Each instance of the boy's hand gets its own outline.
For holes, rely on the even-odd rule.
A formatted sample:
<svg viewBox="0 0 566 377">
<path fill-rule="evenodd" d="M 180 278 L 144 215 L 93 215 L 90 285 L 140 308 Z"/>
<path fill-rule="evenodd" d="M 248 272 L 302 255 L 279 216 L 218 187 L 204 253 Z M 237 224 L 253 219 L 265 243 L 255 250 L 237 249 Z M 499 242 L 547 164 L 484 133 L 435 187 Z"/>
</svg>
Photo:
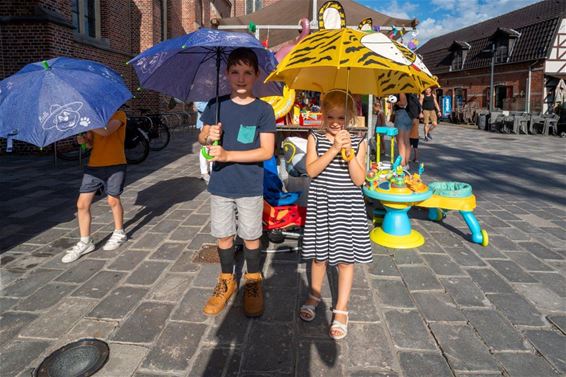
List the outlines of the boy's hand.
<svg viewBox="0 0 566 377">
<path fill-rule="evenodd" d="M 227 162 L 227 159 L 228 155 L 226 150 L 224 150 L 222 146 L 216 145 L 215 147 L 214 145 L 209 147 L 209 155 L 213 157 L 211 161 L 226 162 Z"/>
<path fill-rule="evenodd" d="M 218 124 L 210 127 L 208 136 L 208 140 L 211 142 L 218 141 L 221 139 L 222 131 L 221 127 L 222 127 L 221 123 L 219 122 Z"/>
<path fill-rule="evenodd" d="M 78 135 L 76 138 L 78 144 L 85 144 L 87 143 L 87 139 L 83 136 L 82 135 Z"/>
</svg>

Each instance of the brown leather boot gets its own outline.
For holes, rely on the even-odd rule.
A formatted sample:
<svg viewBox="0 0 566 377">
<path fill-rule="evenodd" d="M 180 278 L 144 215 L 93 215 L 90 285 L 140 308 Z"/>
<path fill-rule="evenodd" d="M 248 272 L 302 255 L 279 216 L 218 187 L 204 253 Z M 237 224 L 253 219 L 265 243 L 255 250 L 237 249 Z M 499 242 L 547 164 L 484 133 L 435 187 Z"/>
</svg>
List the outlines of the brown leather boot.
<svg viewBox="0 0 566 377">
<path fill-rule="evenodd" d="M 203 309 L 204 313 L 210 315 L 216 315 L 222 311 L 225 307 L 228 301 L 237 288 L 237 284 L 234 278 L 234 274 L 225 273 L 221 273 L 218 279 L 217 285 L 214 289 L 213 293 L 206 304 Z"/>
<path fill-rule="evenodd" d="M 245 279 L 244 294 L 243 301 L 244 299 L 244 311 L 246 316 L 251 317 L 258 317 L 262 315 L 264 310 L 264 299 L 262 283 L 263 278 L 260 272 L 256 273 L 248 273 L 244 275 Z"/>
</svg>

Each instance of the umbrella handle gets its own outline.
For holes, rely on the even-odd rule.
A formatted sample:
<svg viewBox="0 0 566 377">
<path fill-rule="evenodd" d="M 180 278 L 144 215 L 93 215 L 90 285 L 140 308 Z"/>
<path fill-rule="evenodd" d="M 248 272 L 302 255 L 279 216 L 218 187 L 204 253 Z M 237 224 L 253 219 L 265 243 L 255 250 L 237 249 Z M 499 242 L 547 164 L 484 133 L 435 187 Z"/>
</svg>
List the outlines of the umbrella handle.
<svg viewBox="0 0 566 377">
<path fill-rule="evenodd" d="M 211 156 L 208 152 L 208 147 L 206 146 L 202 146 L 201 149 L 201 153 L 206 160 L 210 160 L 214 158 L 214 156 Z M 218 141 L 215 141 L 211 144 L 214 145 L 218 145 Z"/>
<path fill-rule="evenodd" d="M 348 162 L 352 160 L 353 159 L 355 155 L 352 151 L 353 150 L 347 150 L 344 148 L 342 148 L 341 151 L 341 155 L 343 159 L 343 160 Z"/>
</svg>

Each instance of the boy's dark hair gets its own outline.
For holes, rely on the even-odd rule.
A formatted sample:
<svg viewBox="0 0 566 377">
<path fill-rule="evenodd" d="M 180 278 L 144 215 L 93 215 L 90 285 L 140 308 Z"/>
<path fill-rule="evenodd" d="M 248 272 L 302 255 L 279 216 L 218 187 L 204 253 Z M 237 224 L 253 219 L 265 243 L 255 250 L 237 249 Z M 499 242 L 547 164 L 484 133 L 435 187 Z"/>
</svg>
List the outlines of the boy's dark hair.
<svg viewBox="0 0 566 377">
<path fill-rule="evenodd" d="M 229 70 L 232 66 L 240 64 L 246 64 L 252 67 L 257 74 L 259 71 L 259 69 L 257 56 L 253 50 L 249 48 L 244 47 L 240 47 L 235 49 L 229 54 L 227 62 L 227 69 Z"/>
</svg>

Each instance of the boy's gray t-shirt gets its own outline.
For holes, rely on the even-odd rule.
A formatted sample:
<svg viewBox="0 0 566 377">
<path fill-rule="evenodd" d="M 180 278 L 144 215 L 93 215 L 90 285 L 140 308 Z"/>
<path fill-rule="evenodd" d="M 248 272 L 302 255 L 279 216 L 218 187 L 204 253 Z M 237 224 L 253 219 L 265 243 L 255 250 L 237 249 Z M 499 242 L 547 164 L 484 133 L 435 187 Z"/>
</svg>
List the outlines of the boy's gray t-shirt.
<svg viewBox="0 0 566 377">
<path fill-rule="evenodd" d="M 273 108 L 264 101 L 257 99 L 246 105 L 239 105 L 232 101 L 229 96 L 219 97 L 220 109 L 219 121 L 222 125 L 222 132 L 221 146 L 228 151 L 243 151 L 256 149 L 260 147 L 260 133 L 276 133 L 275 118 Z M 234 163 L 214 162 L 208 187 L 208 191 L 214 195 L 235 198 L 247 197 L 263 195 L 263 162 L 245 163 Z M 216 124 L 216 101 L 211 99 L 201 118 L 204 124 L 211 125 Z"/>
</svg>

